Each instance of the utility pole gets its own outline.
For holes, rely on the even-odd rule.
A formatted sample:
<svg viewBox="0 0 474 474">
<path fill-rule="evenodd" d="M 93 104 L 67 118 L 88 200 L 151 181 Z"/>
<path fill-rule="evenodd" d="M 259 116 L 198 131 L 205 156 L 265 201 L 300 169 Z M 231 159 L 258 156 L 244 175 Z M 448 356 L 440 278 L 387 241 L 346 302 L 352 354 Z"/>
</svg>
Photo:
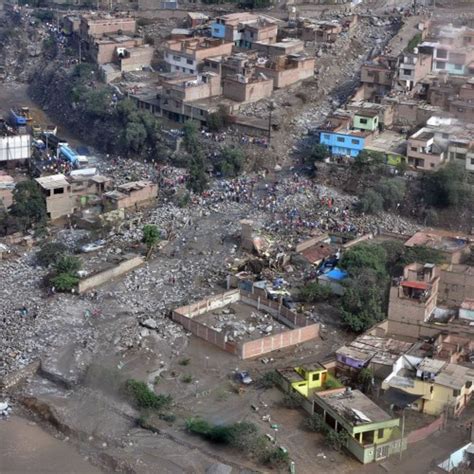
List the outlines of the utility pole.
<svg viewBox="0 0 474 474">
<path fill-rule="evenodd" d="M 271 140 L 272 119 L 272 113 L 274 109 L 275 111 L 276 106 L 274 101 L 270 101 L 270 103 L 268 107 L 269 111 L 269 115 L 268 132 L 268 146 L 270 146 Z"/>
<path fill-rule="evenodd" d="M 403 443 L 405 428 L 405 408 L 403 408 L 402 413 L 402 424 L 401 433 L 400 452 L 400 461 L 402 460 L 403 450 Z"/>
</svg>

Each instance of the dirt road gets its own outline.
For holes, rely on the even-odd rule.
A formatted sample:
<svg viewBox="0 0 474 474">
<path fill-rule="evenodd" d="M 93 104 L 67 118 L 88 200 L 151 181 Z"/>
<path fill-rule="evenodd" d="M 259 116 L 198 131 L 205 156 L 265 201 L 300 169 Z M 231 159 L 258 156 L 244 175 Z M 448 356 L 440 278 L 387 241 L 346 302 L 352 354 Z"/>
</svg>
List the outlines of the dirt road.
<svg viewBox="0 0 474 474">
<path fill-rule="evenodd" d="M 20 474 L 33 473 L 41 474 L 45 473 L 94 474 L 102 472 L 89 463 L 86 458 L 81 455 L 66 441 L 60 440 L 43 430 L 36 424 L 18 416 L 14 416 L 7 420 L 0 420 L 0 437 L 2 441 L 0 445 L 0 471 L 5 474 L 16 473 Z"/>
</svg>

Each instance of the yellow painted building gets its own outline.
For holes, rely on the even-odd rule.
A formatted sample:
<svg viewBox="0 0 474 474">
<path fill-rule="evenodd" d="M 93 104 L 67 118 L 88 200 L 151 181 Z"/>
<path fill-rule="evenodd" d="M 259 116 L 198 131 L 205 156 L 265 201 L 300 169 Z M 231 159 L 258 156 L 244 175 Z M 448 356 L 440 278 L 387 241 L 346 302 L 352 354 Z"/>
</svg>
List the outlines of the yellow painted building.
<svg viewBox="0 0 474 474">
<path fill-rule="evenodd" d="M 394 365 L 393 372 L 382 382 L 382 389 L 386 390 L 392 387 L 413 395 L 419 395 L 419 399 L 411 404 L 412 408 L 424 413 L 432 415 L 438 415 L 449 409 L 453 415 L 458 416 L 469 402 L 473 391 L 474 370 L 441 360 L 431 359 L 405 355 L 399 358 Z"/>
</svg>

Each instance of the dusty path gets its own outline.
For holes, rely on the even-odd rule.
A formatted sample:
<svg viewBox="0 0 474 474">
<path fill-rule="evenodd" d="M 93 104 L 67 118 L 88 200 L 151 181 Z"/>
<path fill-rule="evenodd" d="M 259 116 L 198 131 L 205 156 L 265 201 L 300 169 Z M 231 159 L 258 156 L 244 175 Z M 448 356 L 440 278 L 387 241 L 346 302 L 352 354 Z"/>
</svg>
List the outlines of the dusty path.
<svg viewBox="0 0 474 474">
<path fill-rule="evenodd" d="M 41 474 L 45 473 L 78 474 L 94 474 L 102 472 L 88 462 L 86 458 L 78 453 L 68 442 L 57 439 L 53 436 L 40 428 L 37 424 L 18 416 L 13 416 L 7 420 L 0 420 L 0 465 L 0 471 L 5 474 L 16 473 L 20 474 L 33 473 Z"/>
</svg>

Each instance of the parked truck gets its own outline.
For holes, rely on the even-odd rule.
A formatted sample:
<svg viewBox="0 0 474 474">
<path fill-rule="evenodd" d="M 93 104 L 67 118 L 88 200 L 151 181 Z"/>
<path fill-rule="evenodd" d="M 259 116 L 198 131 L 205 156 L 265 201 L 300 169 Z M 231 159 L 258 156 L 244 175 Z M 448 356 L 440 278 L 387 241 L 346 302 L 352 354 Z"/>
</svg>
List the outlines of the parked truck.
<svg viewBox="0 0 474 474">
<path fill-rule="evenodd" d="M 30 112 L 28 107 L 22 107 L 18 108 L 13 108 L 10 110 L 9 119 L 11 125 L 15 127 L 23 127 L 27 125 L 27 122 L 31 120 Z"/>
</svg>

